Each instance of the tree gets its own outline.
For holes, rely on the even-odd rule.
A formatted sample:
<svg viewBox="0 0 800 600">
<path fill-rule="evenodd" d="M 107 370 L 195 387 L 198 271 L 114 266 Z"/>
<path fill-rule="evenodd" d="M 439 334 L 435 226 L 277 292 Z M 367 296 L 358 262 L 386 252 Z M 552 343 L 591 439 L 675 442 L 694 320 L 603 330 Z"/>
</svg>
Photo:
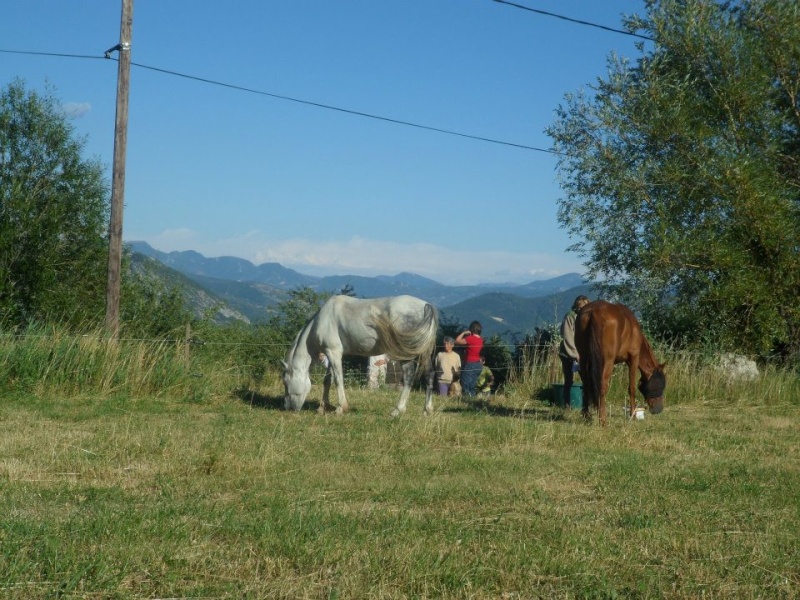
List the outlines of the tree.
<svg viewBox="0 0 800 600">
<path fill-rule="evenodd" d="M 304 287 L 290 291 L 288 299 L 277 307 L 276 315 L 269 320 L 269 328 L 277 332 L 287 345 L 291 344 L 296 336 L 332 294 L 328 292 L 315 292 L 311 287 Z"/>
<path fill-rule="evenodd" d="M 107 255 L 108 188 L 103 169 L 98 162 L 80 158 L 85 143 L 76 137 L 58 101 L 49 93 L 42 95 L 25 90 L 23 83 L 17 79 L 0 93 L 0 322 L 11 326 L 24 324 L 33 320 L 52 320 L 81 325 L 103 318 Z"/>
<path fill-rule="evenodd" d="M 791 0 L 756 0 L 720 3 L 703 0 L 648 0 L 646 18 L 634 17 L 624 22 L 629 32 L 643 32 L 654 40 L 639 46 L 642 55 L 635 64 L 617 57 L 609 58 L 609 76 L 596 84 L 593 95 L 570 95 L 559 109 L 557 121 L 548 129 L 559 157 L 559 174 L 566 196 L 559 201 L 559 222 L 580 241 L 570 248 L 585 257 L 591 279 L 604 281 L 605 290 L 637 307 L 650 327 L 692 342 L 712 341 L 716 346 L 766 354 L 778 350 L 797 352 L 800 347 L 800 92 L 800 12 Z"/>
<path fill-rule="evenodd" d="M 161 276 L 158 270 L 154 268 L 155 262 L 151 259 L 138 261 L 127 251 L 123 257 L 123 272 L 120 310 L 121 332 L 124 338 L 173 340 L 184 338 L 187 324 L 195 328 L 201 321 L 210 321 L 210 318 L 201 320 L 194 316 L 187 301 L 186 292 L 181 284 L 169 282 Z"/>
</svg>

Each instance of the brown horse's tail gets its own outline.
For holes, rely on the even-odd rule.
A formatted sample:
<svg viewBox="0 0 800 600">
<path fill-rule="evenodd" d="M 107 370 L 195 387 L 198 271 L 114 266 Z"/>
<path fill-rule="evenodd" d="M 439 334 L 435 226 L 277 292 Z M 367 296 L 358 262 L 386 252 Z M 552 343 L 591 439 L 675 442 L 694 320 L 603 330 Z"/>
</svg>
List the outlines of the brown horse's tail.
<svg viewBox="0 0 800 600">
<path fill-rule="evenodd" d="M 602 340 L 602 328 L 598 325 L 594 319 L 590 319 L 588 324 L 589 330 L 589 353 L 588 357 L 581 357 L 581 361 L 585 361 L 588 375 L 588 381 L 583 381 L 586 391 L 586 395 L 593 406 L 597 407 L 599 403 L 603 374 L 603 355 L 601 342 Z"/>
</svg>

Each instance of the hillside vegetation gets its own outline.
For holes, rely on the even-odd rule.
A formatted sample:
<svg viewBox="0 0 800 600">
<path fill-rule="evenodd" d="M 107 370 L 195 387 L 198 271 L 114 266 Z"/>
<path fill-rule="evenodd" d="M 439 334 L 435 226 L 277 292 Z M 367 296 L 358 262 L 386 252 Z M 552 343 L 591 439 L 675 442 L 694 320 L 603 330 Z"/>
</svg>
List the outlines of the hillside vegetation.
<svg viewBox="0 0 800 600">
<path fill-rule="evenodd" d="M 158 265 L 158 271 L 166 287 L 182 289 L 189 307 L 198 316 L 208 313 L 210 298 L 216 302 L 215 322 L 226 323 L 232 318 L 255 322 L 265 321 L 280 312 L 280 305 L 288 299 L 291 291 L 303 288 L 322 294 L 339 292 L 347 288 L 358 296 L 370 298 L 403 294 L 411 294 L 432 303 L 440 309 L 444 320 L 465 324 L 476 319 L 480 320 L 488 337 L 498 335 L 509 341 L 517 341 L 538 328 L 545 328 L 560 321 L 578 294 L 592 294 L 593 288 L 578 274 L 568 274 L 523 285 L 506 285 L 448 286 L 409 273 L 377 277 L 335 276 L 313 278 L 273 263 L 256 266 L 246 260 L 233 257 L 208 258 L 197 252 L 189 251 L 164 253 L 154 249 L 143 241 L 129 244 L 135 264 L 149 260 Z"/>
</svg>

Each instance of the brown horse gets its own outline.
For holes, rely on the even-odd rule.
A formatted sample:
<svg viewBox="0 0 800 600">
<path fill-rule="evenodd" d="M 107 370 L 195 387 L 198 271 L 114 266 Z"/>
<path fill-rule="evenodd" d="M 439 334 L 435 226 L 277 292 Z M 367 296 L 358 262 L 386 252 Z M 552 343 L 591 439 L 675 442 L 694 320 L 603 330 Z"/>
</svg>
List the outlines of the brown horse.
<svg viewBox="0 0 800 600">
<path fill-rule="evenodd" d="M 607 420 L 606 396 L 615 364 L 625 362 L 628 366 L 629 376 L 630 416 L 634 414 L 636 406 L 636 369 L 642 374 L 638 388 L 646 399 L 650 412 L 656 414 L 663 410 L 663 398 L 666 381 L 663 369 L 665 365 L 657 363 L 650 346 L 642 331 L 640 324 L 629 308 L 623 305 L 597 300 L 583 307 L 577 315 L 575 329 L 575 344 L 580 356 L 580 372 L 583 385 L 583 416 L 591 420 L 590 405 L 598 409 L 600 422 L 605 427 Z"/>
</svg>

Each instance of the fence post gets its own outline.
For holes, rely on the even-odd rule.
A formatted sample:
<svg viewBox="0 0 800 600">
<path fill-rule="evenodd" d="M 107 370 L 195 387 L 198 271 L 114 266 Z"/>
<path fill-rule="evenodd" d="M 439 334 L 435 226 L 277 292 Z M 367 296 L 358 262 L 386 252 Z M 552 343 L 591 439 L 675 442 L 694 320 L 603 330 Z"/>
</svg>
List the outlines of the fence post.
<svg viewBox="0 0 800 600">
<path fill-rule="evenodd" d="M 551 384 L 560 381 L 561 375 L 559 352 L 559 345 L 555 343 L 551 343 L 549 361 L 549 381 Z"/>
<path fill-rule="evenodd" d="M 188 369 L 189 363 L 190 354 L 191 334 L 191 326 L 189 322 L 186 325 L 185 339 L 184 348 L 184 364 Z"/>
</svg>

